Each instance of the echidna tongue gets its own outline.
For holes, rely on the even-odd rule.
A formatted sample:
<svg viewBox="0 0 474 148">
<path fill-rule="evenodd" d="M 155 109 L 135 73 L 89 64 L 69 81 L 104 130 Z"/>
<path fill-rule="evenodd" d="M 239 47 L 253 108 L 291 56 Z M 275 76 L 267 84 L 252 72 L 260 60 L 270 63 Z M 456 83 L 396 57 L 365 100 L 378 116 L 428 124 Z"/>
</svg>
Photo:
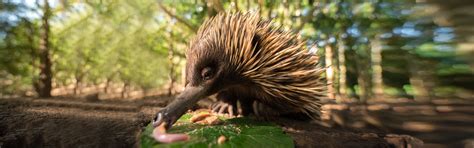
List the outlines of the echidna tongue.
<svg viewBox="0 0 474 148">
<path fill-rule="evenodd" d="M 169 129 L 176 120 L 180 117 L 198 101 L 202 98 L 204 98 L 206 94 L 206 87 L 200 86 L 186 86 L 184 90 L 181 94 L 176 97 L 174 101 L 158 112 L 154 120 L 153 124 L 155 127 L 165 122 L 167 125 L 167 129 Z"/>
</svg>

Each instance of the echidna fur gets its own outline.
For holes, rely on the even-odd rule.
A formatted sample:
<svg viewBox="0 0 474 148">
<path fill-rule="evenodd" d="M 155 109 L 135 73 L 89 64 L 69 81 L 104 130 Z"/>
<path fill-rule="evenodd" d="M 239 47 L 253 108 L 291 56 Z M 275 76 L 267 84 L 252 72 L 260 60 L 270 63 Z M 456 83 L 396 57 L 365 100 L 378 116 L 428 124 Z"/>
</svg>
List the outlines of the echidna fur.
<svg viewBox="0 0 474 148">
<path fill-rule="evenodd" d="M 318 63 L 318 57 L 307 50 L 306 46 L 306 42 L 290 31 L 284 31 L 280 27 L 276 27 L 271 21 L 263 20 L 255 13 L 239 13 L 231 14 L 221 13 L 205 21 L 198 31 L 197 35 L 190 43 L 190 48 L 186 51 L 187 61 L 187 78 L 192 77 L 195 66 L 203 62 L 213 63 L 212 58 L 219 58 L 219 64 L 223 64 L 226 72 L 229 77 L 239 77 L 251 83 L 245 83 L 248 89 L 261 91 L 256 93 L 255 99 L 269 106 L 277 108 L 276 110 L 290 110 L 304 113 L 314 118 L 320 117 L 321 99 L 325 97 L 326 93 L 326 88 L 323 77 L 321 76 L 324 71 Z M 197 79 L 186 79 L 190 82 Z"/>
</svg>

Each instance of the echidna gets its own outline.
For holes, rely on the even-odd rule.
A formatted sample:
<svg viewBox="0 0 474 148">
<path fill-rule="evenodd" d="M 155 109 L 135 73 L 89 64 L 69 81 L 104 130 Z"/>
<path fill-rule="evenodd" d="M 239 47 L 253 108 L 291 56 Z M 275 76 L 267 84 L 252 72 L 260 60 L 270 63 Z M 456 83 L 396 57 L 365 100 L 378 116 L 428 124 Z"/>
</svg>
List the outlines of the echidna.
<svg viewBox="0 0 474 148">
<path fill-rule="evenodd" d="M 239 13 L 231 14 L 221 13 L 205 21 L 198 31 L 196 37 L 190 42 L 190 46 L 186 52 L 186 85 L 184 91 L 170 104 L 159 112 L 155 118 L 154 126 L 166 122 L 169 127 L 183 114 L 199 100 L 206 97 L 217 93 L 218 102 L 210 106 L 214 112 L 236 114 L 238 101 L 240 105 L 240 113 L 245 115 L 253 113 L 257 116 L 267 117 L 297 113 L 301 113 L 312 119 L 318 119 L 320 114 L 321 98 L 325 97 L 325 84 L 320 74 L 324 71 L 318 64 L 318 57 L 307 50 L 305 42 L 296 35 L 288 31 L 284 31 L 267 20 L 263 20 L 256 13 Z"/>
</svg>

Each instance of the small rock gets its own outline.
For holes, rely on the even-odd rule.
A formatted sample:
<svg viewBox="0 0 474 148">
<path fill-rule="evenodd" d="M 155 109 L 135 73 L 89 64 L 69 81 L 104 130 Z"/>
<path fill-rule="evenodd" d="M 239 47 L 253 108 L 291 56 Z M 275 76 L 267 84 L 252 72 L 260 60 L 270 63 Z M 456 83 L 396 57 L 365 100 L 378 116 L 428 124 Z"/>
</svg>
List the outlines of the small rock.
<svg viewBox="0 0 474 148">
<path fill-rule="evenodd" d="M 226 141 L 226 137 L 224 135 L 220 135 L 222 136 L 218 137 L 217 142 L 218 144 L 222 144 Z"/>
</svg>

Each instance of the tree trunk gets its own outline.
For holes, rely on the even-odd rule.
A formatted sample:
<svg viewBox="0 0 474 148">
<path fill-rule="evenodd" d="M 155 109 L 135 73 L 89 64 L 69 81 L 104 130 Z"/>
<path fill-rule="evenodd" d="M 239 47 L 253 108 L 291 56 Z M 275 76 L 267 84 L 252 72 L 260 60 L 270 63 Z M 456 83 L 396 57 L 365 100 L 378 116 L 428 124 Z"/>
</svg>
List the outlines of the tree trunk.
<svg viewBox="0 0 474 148">
<path fill-rule="evenodd" d="M 328 96 L 329 98 L 334 99 L 335 95 L 334 88 L 334 72 L 332 60 L 333 54 L 331 45 L 328 43 L 325 47 L 325 59 L 326 75 L 328 91 Z"/>
<path fill-rule="evenodd" d="M 264 3 L 266 3 L 262 0 L 257 0 L 258 8 L 258 13 L 260 18 L 263 14 L 261 13 L 263 13 L 262 10 L 264 6 Z"/>
<path fill-rule="evenodd" d="M 42 23 L 42 27 L 41 28 L 42 30 L 40 34 L 40 44 L 39 48 L 40 70 L 39 80 L 36 85 L 37 89 L 37 93 L 40 95 L 38 96 L 44 98 L 48 97 L 51 97 L 52 83 L 52 69 L 51 71 L 52 64 L 49 51 L 50 50 L 49 35 L 50 31 L 49 20 L 51 15 L 51 11 L 49 5 L 48 0 L 44 0 Z"/>
<path fill-rule="evenodd" d="M 362 74 L 365 72 L 360 72 L 359 70 L 359 74 L 357 79 L 359 87 L 359 92 L 360 90 L 359 96 L 360 102 L 365 102 L 368 98 L 369 97 L 368 92 L 366 88 L 368 87 L 364 81 L 365 81 L 364 76 L 366 74 Z"/>
<path fill-rule="evenodd" d="M 105 86 L 103 90 L 106 95 L 108 92 L 108 90 L 110 86 L 111 78 L 107 78 Z"/>
<path fill-rule="evenodd" d="M 175 76 L 175 68 L 176 64 L 174 64 L 173 60 L 174 56 L 174 52 L 173 49 L 174 47 L 172 42 L 169 42 L 168 58 L 170 63 L 169 79 L 170 81 L 167 95 L 170 96 L 173 94 L 173 90 L 176 77 Z M 174 37 L 173 36 L 171 31 L 170 34 L 170 38 Z"/>
<path fill-rule="evenodd" d="M 435 78 L 433 78 L 433 71 L 432 67 L 426 66 L 422 66 L 425 65 L 435 65 L 434 64 L 424 61 L 416 56 L 412 54 L 408 54 L 407 58 L 409 69 L 410 76 L 409 80 L 414 92 L 414 99 L 418 101 L 428 101 L 432 98 L 434 97 L 433 92 L 433 88 L 435 85 Z"/>
<path fill-rule="evenodd" d="M 372 79 L 372 85 L 373 85 L 372 90 L 374 94 L 373 98 L 374 97 L 382 97 L 383 95 L 383 85 L 382 66 L 382 45 L 379 37 L 376 35 L 373 40 L 371 40 L 371 59 Z"/>
<path fill-rule="evenodd" d="M 142 88 L 142 97 L 140 98 L 143 98 L 149 95 L 148 94 L 149 89 L 147 88 Z"/>
<path fill-rule="evenodd" d="M 182 66 L 181 69 L 181 81 L 182 79 L 181 84 L 184 86 L 186 86 L 186 81 L 187 83 L 186 78 L 187 78 L 186 75 L 186 66 Z"/>
<path fill-rule="evenodd" d="M 273 9 L 274 5 L 273 3 L 270 3 L 269 7 L 267 8 L 268 12 L 266 20 L 267 19 L 272 19 L 272 15 L 273 11 L 274 7 Z"/>
<path fill-rule="evenodd" d="M 235 12 L 239 12 L 240 10 L 238 2 L 239 4 L 239 0 L 235 0 L 233 1 L 235 5 L 234 8 L 235 8 Z"/>
<path fill-rule="evenodd" d="M 360 90 L 359 96 L 360 102 L 365 102 L 370 98 L 371 94 L 371 76 L 369 70 L 370 72 L 370 61 L 369 57 L 365 57 L 364 55 L 366 55 L 370 54 L 369 51 L 364 51 L 363 55 L 359 55 L 362 53 L 355 53 L 357 54 L 355 59 L 357 67 L 357 73 L 358 77 L 357 78 L 357 82 L 359 86 L 359 92 Z"/>
<path fill-rule="evenodd" d="M 331 45 L 332 52 L 332 56 L 334 56 L 330 59 L 332 60 L 333 78 L 332 78 L 333 80 L 334 98 L 336 101 L 340 101 L 340 95 L 339 88 L 340 90 L 339 80 L 340 76 L 339 65 L 340 65 L 339 58 L 339 51 L 337 43 L 335 45 Z"/>
<path fill-rule="evenodd" d="M 250 5 L 251 1 L 249 0 L 247 0 L 246 3 L 246 11 L 249 11 L 250 9 Z"/>
<path fill-rule="evenodd" d="M 80 76 L 76 76 L 76 80 L 73 94 L 76 95 L 78 95 L 80 93 L 80 89 L 79 91 L 82 79 L 82 77 Z"/>
<path fill-rule="evenodd" d="M 123 86 L 121 94 L 121 98 L 123 98 L 127 97 L 129 95 L 126 96 L 126 94 L 128 90 L 127 90 L 129 87 L 129 82 L 125 82 Z"/>
<path fill-rule="evenodd" d="M 338 45 L 338 59 L 339 65 L 338 63 L 339 71 L 339 96 L 345 99 L 347 98 L 347 94 L 346 89 L 347 89 L 346 76 L 347 78 L 346 74 L 347 70 L 346 71 L 345 56 L 345 45 L 344 40 L 340 37 L 339 36 Z"/>
<path fill-rule="evenodd" d="M 354 87 L 358 84 L 357 80 L 359 73 L 358 74 L 358 69 L 360 69 L 358 64 L 357 57 L 354 47 L 353 48 L 354 45 L 351 38 L 346 41 L 347 47 L 346 45 L 347 49 L 345 57 L 346 57 L 346 77 L 346 85 L 348 89 L 346 89 L 351 91 L 346 92 L 346 96 L 350 98 L 352 98 L 356 100 L 359 100 L 360 98 L 357 94 L 356 88 Z"/>
<path fill-rule="evenodd" d="M 280 20 L 280 25 L 283 26 L 284 26 L 286 18 L 287 19 L 289 19 L 285 17 L 288 17 L 289 11 L 288 13 L 289 6 L 288 1 L 283 1 L 283 7 L 284 5 L 282 12 L 283 13 L 279 16 L 281 17 Z"/>
</svg>

